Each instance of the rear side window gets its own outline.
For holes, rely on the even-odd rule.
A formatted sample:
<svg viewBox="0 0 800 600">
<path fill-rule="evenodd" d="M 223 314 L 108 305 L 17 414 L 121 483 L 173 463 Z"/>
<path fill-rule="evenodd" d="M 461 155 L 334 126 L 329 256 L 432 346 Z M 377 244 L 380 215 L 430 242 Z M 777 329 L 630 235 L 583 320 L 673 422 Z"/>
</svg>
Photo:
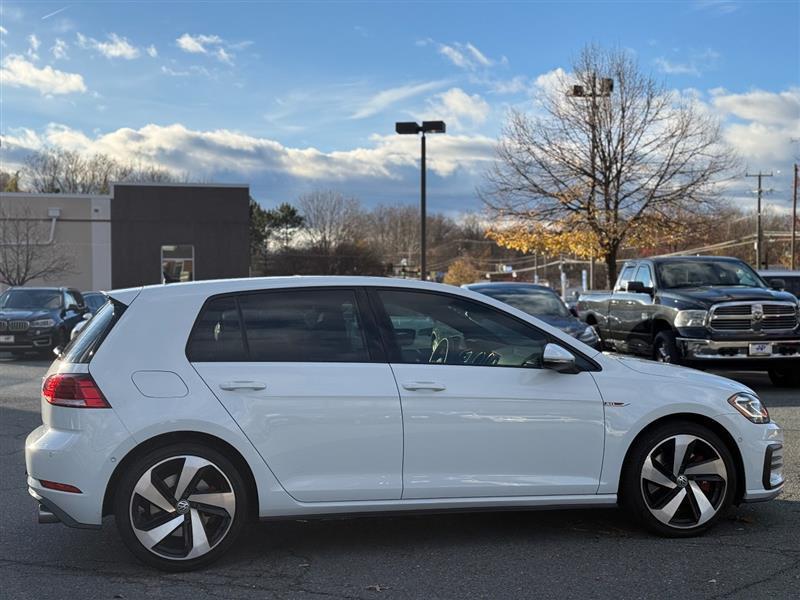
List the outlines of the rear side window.
<svg viewBox="0 0 800 600">
<path fill-rule="evenodd" d="M 276 291 L 244 294 L 238 296 L 213 299 L 204 306 L 193 331 L 187 349 L 187 356 L 191 362 L 247 361 L 258 362 L 366 362 L 370 360 L 354 292 L 350 290 L 327 289 L 321 290 Z"/>
<path fill-rule="evenodd" d="M 187 356 L 191 362 L 227 362 L 248 360 L 245 348 L 238 308 L 234 296 L 213 299 L 205 304 L 193 329 L 187 349 Z"/>
<path fill-rule="evenodd" d="M 89 321 L 76 338 L 67 345 L 61 357 L 66 363 L 89 363 L 110 331 L 118 320 L 126 308 L 124 304 L 112 300 L 104 305 Z"/>
</svg>

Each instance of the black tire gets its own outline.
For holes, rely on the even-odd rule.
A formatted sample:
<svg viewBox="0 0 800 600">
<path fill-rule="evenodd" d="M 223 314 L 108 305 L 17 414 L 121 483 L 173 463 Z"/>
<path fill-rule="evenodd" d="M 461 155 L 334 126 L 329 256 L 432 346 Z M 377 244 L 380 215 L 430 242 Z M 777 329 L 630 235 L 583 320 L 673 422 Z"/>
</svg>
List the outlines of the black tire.
<svg viewBox="0 0 800 600">
<path fill-rule="evenodd" d="M 631 450 L 622 471 L 620 490 L 620 503 L 639 523 L 652 532 L 665 537 L 690 537 L 702 534 L 714 525 L 733 503 L 737 487 L 737 470 L 730 449 L 713 431 L 701 425 L 686 421 L 673 421 L 660 426 L 645 434 Z M 698 440 L 685 445 L 684 459 L 677 475 L 661 461 L 665 455 L 668 460 L 670 447 L 674 450 L 678 447 L 678 439 L 685 441 L 689 439 Z M 664 485 L 647 478 L 645 474 L 652 473 L 664 478 Z M 704 507 L 713 507 L 713 514 L 701 506 L 702 501 Z M 711 471 L 725 472 L 721 476 Z M 712 463 L 708 458 L 717 455 Z M 702 494 L 705 499 L 699 498 L 696 494 Z M 670 518 L 672 506 L 675 510 Z"/>
<path fill-rule="evenodd" d="M 798 369 L 793 371 L 789 367 L 775 368 L 769 369 L 768 374 L 772 384 L 777 387 L 800 387 L 800 365 L 798 365 Z"/>
<path fill-rule="evenodd" d="M 655 336 L 653 344 L 653 359 L 660 362 L 664 362 L 674 364 L 680 364 L 681 360 L 676 341 L 676 335 L 671 331 L 665 330 L 660 332 Z"/>
<path fill-rule="evenodd" d="M 215 449 L 195 443 L 180 443 L 153 450 L 135 459 L 121 475 L 114 493 L 114 514 L 119 533 L 129 550 L 142 562 L 158 569 L 171 572 L 188 571 L 207 566 L 222 556 L 235 542 L 245 527 L 251 513 L 246 484 L 240 472 L 226 456 Z M 134 491 L 142 478 L 157 483 L 152 489 L 165 490 L 158 501 L 171 503 L 171 512 L 163 509 Z M 174 495 L 185 466 L 189 461 L 207 461 L 213 468 L 201 466 L 185 487 L 186 492 L 176 499 Z M 215 492 L 218 497 L 232 492 L 235 505 L 227 510 L 218 505 L 205 504 L 197 501 L 198 496 Z M 182 518 L 178 525 L 151 549 L 140 540 L 139 536 L 161 537 L 154 532 L 161 526 L 165 531 Z M 197 551 L 202 539 L 211 548 L 192 558 L 192 554 Z M 198 522 L 203 532 L 195 534 Z M 154 469 L 149 478 L 144 477 L 150 469 Z M 158 472 L 171 474 L 163 479 Z M 186 505 L 181 506 L 178 500 L 186 499 Z M 196 501 L 188 500 L 190 494 Z M 230 510 L 234 513 L 231 519 Z"/>
</svg>

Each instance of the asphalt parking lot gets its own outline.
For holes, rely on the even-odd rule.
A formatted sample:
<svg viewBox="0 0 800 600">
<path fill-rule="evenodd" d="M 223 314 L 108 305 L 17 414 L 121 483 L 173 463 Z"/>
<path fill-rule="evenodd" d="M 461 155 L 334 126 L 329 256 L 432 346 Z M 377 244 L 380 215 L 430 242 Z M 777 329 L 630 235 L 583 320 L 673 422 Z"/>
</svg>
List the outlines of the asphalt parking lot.
<svg viewBox="0 0 800 600">
<path fill-rule="evenodd" d="M 635 528 L 619 510 L 515 512 L 364 518 L 347 520 L 295 521 L 254 524 L 236 549 L 206 571 L 167 575 L 141 566 L 122 546 L 111 518 L 100 531 L 77 530 L 57 525 L 37 525 L 33 502 L 26 492 L 23 448 L 26 434 L 40 423 L 38 387 L 47 365 L 44 361 L 15 360 L 0 354 L 0 539 L 0 597 L 11 599 L 78 598 L 298 598 L 671 598 L 679 595 L 697 598 L 794 598 L 800 586 L 800 391 L 774 389 L 763 374 L 728 374 L 755 388 L 785 431 L 786 491 L 777 501 L 735 508 L 712 532 L 700 538 L 674 541 L 653 537 Z"/>
</svg>

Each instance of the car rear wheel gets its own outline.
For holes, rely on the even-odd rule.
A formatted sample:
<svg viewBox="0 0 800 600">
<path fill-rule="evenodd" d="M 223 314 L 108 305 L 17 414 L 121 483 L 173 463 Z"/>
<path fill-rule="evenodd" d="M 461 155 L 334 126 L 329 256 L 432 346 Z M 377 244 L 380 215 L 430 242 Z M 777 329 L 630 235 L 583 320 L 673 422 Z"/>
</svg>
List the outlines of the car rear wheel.
<svg viewBox="0 0 800 600">
<path fill-rule="evenodd" d="M 702 533 L 714 524 L 732 503 L 736 489 L 736 469 L 730 450 L 715 433 L 706 427 L 690 422 L 672 422 L 664 425 L 647 434 L 633 449 L 624 468 L 621 490 L 622 502 L 645 527 L 658 534 L 670 537 L 688 537 Z"/>
<path fill-rule="evenodd" d="M 186 571 L 206 566 L 221 556 L 233 544 L 245 525 L 249 513 L 245 482 L 235 466 L 222 454 L 211 448 L 191 443 L 156 449 L 135 460 L 122 476 L 115 494 L 115 519 L 123 541 L 138 558 L 147 564 L 166 571 Z"/>
</svg>

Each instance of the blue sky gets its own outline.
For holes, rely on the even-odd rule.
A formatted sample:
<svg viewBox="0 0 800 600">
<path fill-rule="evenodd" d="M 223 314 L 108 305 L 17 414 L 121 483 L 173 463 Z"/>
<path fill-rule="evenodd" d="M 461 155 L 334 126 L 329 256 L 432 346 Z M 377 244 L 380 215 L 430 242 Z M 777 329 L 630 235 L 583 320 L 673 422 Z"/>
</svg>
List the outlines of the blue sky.
<svg viewBox="0 0 800 600">
<path fill-rule="evenodd" d="M 331 188 L 360 197 L 365 204 L 418 201 L 417 142 L 393 135 L 395 120 L 445 118 L 449 133 L 429 141 L 431 209 L 453 213 L 481 208 L 475 194 L 508 108 L 532 106 L 532 97 L 589 42 L 626 48 L 635 53 L 642 67 L 674 89 L 693 94 L 724 121 L 726 135 L 751 169 L 782 170 L 773 181 L 775 206 L 788 203 L 791 160 L 800 155 L 800 97 L 800 3 L 715 1 L 629 2 L 148 2 L 1 2 L 0 20 L 3 168 L 13 168 L 25 153 L 47 144 L 108 153 L 126 160 L 158 163 L 199 180 L 250 182 L 254 196 L 267 207 L 313 189 Z M 749 182 L 730 193 L 740 200 Z"/>
</svg>

